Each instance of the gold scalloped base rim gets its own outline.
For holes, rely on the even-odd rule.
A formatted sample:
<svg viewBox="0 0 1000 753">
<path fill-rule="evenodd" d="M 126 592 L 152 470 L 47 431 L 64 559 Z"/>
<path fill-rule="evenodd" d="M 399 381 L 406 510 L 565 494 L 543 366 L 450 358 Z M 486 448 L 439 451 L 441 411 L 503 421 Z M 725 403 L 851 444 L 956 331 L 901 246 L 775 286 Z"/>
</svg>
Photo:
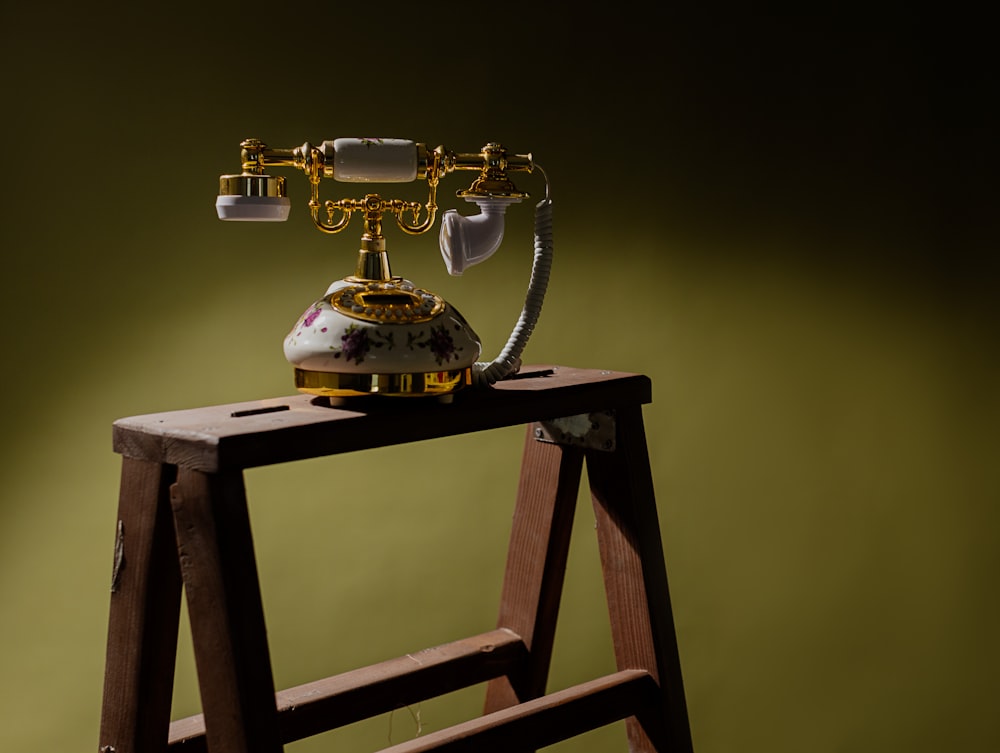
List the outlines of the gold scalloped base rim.
<svg viewBox="0 0 1000 753">
<path fill-rule="evenodd" d="M 345 397 L 376 394 L 391 396 L 436 396 L 447 395 L 471 384 L 471 368 L 422 373 L 386 374 L 361 374 L 313 371 L 295 368 L 295 386 L 298 391 L 311 395 L 331 397 Z"/>
</svg>

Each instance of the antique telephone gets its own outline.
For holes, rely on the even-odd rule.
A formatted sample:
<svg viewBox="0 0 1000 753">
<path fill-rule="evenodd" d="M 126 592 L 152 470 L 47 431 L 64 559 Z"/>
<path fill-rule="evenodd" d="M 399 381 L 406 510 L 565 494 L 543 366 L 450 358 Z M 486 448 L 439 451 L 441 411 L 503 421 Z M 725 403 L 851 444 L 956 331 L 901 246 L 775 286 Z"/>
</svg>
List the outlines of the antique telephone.
<svg viewBox="0 0 1000 753">
<path fill-rule="evenodd" d="M 339 138 L 314 146 L 308 143 L 291 149 L 273 149 L 253 138 L 242 142 L 242 173 L 222 176 L 216 205 L 219 219 L 243 221 L 286 221 L 290 210 L 284 177 L 269 175 L 267 167 L 295 167 L 307 174 L 311 188 L 309 207 L 314 226 L 326 234 L 344 231 L 355 212 L 363 216 L 363 231 L 354 274 L 332 283 L 325 294 L 304 312 L 284 340 L 284 354 L 295 370 L 295 385 L 301 392 L 338 398 L 360 395 L 435 395 L 447 398 L 466 385 L 489 385 L 515 374 L 520 366 L 520 357 L 538 319 L 548 280 L 552 257 L 551 206 L 547 176 L 529 155 L 510 154 L 498 143 L 488 143 L 479 153 L 457 154 L 441 146 L 433 149 L 409 140 L 381 138 Z M 437 295 L 391 272 L 382 225 L 383 216 L 390 213 L 401 231 L 414 236 L 431 230 L 437 214 L 436 191 L 440 179 L 457 170 L 479 172 L 470 186 L 456 195 L 478 206 L 480 213 L 465 217 L 452 208 L 443 213 L 440 232 L 440 250 L 451 275 L 461 275 L 465 268 L 490 258 L 502 242 L 506 208 L 528 197 L 511 182 L 509 173 L 537 170 L 546 178 L 546 197 L 536 206 L 534 253 L 531 276 L 523 310 L 504 348 L 494 360 L 480 363 L 481 341 L 459 312 Z M 426 179 L 429 189 L 426 204 L 383 198 L 378 194 L 319 202 L 319 184 L 323 178 L 360 183 L 398 183 Z"/>
</svg>

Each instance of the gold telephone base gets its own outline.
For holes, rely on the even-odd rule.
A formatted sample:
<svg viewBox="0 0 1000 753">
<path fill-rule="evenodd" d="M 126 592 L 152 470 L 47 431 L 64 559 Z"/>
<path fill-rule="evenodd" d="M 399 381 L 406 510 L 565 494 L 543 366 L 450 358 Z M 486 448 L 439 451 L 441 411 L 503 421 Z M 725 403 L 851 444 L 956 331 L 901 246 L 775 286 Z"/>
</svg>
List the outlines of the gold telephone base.
<svg viewBox="0 0 1000 753">
<path fill-rule="evenodd" d="M 433 372 L 390 374 L 361 374 L 312 371 L 296 368 L 294 374 L 296 389 L 301 392 L 319 396 L 338 398 L 375 394 L 390 396 L 449 396 L 459 388 L 472 384 L 471 368 Z"/>
</svg>

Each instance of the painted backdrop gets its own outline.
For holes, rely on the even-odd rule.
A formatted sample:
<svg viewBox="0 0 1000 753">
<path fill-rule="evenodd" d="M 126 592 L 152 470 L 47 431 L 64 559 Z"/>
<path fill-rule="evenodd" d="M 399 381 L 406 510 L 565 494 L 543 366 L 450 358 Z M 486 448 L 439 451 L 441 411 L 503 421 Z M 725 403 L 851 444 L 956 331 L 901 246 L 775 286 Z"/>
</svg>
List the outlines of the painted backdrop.
<svg viewBox="0 0 1000 753">
<path fill-rule="evenodd" d="M 648 373 L 655 398 L 645 413 L 696 750 L 700 753 L 991 750 L 998 747 L 998 524 L 995 194 L 985 175 L 987 77 L 975 19 L 839 13 L 694 12 L 625 1 L 594 10 L 523 3 L 261 5 L 181 2 L 7 3 L 0 26 L 3 165 L 2 433 L 0 516 L 0 750 L 39 753 L 96 748 L 119 464 L 110 444 L 110 423 L 120 416 L 286 394 L 293 389 L 279 343 L 306 305 L 354 266 L 352 233 L 327 239 L 308 225 L 304 177 L 289 175 L 294 214 L 286 225 L 236 226 L 217 222 L 212 205 L 219 174 L 236 170 L 240 140 L 253 135 L 279 147 L 343 136 L 399 136 L 466 151 L 493 139 L 536 157 L 554 184 L 556 264 L 548 299 L 526 360 Z M 250 472 L 248 484 L 278 686 L 289 686 L 492 627 L 522 435 L 516 430 Z M 432 238 L 389 237 L 394 269 L 452 300 L 496 351 L 517 316 L 530 262 L 530 204 L 512 209 L 504 247 L 491 261 L 449 280 Z M 611 664 L 590 512 L 581 499 L 551 687 L 588 678 Z M 478 713 L 478 689 L 289 747 L 291 751 L 370 750 Z M 187 635 L 178 660 L 175 715 L 199 710 Z M 624 733 L 618 725 L 557 747 L 569 751 L 624 750 Z M 443 185 L 443 206 L 454 207 L 457 181 Z M 530 177 L 523 186 L 538 197 L 542 181 Z"/>
</svg>

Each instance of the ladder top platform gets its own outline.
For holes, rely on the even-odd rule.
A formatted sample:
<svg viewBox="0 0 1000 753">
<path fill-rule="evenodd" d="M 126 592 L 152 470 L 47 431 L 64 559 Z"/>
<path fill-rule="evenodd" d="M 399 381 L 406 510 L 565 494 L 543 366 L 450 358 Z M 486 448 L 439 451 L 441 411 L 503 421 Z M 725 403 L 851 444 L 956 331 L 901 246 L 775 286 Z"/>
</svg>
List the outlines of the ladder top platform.
<svg viewBox="0 0 1000 753">
<path fill-rule="evenodd" d="M 518 376 L 485 389 L 467 389 L 457 392 L 450 404 L 431 398 L 383 398 L 369 395 L 343 406 L 331 407 L 328 400 L 302 394 L 262 400 L 120 418 L 113 426 L 113 450 L 126 457 L 162 463 L 210 473 L 242 469 L 521 424 L 650 403 L 651 383 L 647 376 L 616 371 L 579 369 L 562 366 L 524 366 Z"/>
</svg>

